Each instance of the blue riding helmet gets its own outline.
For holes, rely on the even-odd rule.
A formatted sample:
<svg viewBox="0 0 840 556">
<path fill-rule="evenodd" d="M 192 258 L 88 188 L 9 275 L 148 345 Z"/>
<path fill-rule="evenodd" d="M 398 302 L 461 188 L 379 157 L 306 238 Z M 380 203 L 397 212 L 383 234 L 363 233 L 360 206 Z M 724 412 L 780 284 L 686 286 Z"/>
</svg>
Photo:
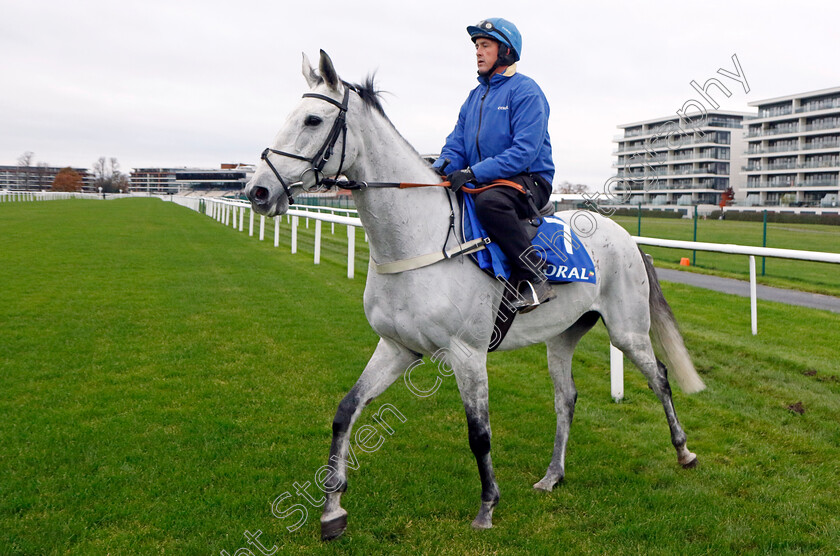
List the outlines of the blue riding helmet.
<svg viewBox="0 0 840 556">
<path fill-rule="evenodd" d="M 507 46 L 511 49 L 514 62 L 520 60 L 522 45 L 522 39 L 520 33 L 514 24 L 509 21 L 502 18 L 490 18 L 480 22 L 476 25 L 467 27 L 467 30 L 473 42 L 482 37 L 486 37 L 499 42 Z"/>
</svg>

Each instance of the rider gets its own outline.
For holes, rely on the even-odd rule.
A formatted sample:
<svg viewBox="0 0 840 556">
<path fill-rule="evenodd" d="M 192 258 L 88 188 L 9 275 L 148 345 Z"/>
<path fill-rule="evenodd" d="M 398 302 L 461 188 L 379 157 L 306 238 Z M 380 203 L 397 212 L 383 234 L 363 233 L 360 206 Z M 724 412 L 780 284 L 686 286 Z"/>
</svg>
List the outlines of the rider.
<svg viewBox="0 0 840 556">
<path fill-rule="evenodd" d="M 549 200 L 554 167 L 548 130 L 549 105 L 539 86 L 530 78 L 516 71 L 516 63 L 520 58 L 522 43 L 520 33 L 512 23 L 502 18 L 491 18 L 466 28 L 476 48 L 479 86 L 472 90 L 460 110 L 458 120 L 433 168 L 443 175 L 444 170 L 454 192 L 468 183 L 486 184 L 498 179 L 507 179 L 523 186 L 532 199 L 510 187 L 497 186 L 475 195 L 476 215 L 492 241 L 496 243 L 507 257 L 511 266 L 511 282 L 517 286 L 519 297 L 513 305 L 520 312 L 527 312 L 555 296 L 543 273 L 540 259 L 529 250 L 530 240 L 522 219 L 534 216 L 532 206 L 541 207 Z"/>
</svg>

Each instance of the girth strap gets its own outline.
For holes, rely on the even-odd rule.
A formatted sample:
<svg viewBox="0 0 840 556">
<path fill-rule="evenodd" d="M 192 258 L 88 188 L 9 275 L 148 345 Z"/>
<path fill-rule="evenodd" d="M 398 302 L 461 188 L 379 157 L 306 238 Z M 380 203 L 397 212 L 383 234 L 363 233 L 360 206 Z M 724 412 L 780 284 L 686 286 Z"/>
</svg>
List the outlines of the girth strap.
<svg viewBox="0 0 840 556">
<path fill-rule="evenodd" d="M 470 254 L 484 249 L 489 240 L 485 238 L 479 238 L 462 244 L 457 247 L 444 251 L 426 254 L 411 258 L 392 262 L 379 264 L 374 261 L 377 274 L 394 274 L 406 271 L 420 268 L 434 264 L 438 262 L 458 256 Z"/>
</svg>

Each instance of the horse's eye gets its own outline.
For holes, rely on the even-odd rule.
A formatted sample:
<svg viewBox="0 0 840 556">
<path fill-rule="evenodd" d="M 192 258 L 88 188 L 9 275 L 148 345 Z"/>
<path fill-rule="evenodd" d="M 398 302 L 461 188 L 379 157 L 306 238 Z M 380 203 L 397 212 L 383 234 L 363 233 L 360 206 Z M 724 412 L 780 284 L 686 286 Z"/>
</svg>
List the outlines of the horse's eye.
<svg viewBox="0 0 840 556">
<path fill-rule="evenodd" d="M 317 126 L 322 123 L 322 119 L 320 117 L 313 115 L 308 115 L 305 120 L 305 122 L 304 122 L 306 126 Z"/>
</svg>

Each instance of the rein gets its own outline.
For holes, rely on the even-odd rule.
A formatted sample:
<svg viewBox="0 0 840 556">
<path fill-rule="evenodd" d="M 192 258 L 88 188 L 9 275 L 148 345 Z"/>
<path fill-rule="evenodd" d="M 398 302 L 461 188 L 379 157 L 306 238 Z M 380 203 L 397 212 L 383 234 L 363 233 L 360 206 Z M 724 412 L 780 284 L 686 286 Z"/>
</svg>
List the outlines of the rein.
<svg viewBox="0 0 840 556">
<path fill-rule="evenodd" d="M 344 179 L 325 178 L 320 181 L 320 184 L 330 187 L 334 186 L 342 189 L 353 190 L 358 190 L 370 188 L 394 188 L 405 189 L 425 187 L 449 187 L 451 182 L 445 181 L 437 183 L 386 182 L 376 182 L 356 181 Z M 510 187 L 525 195 L 528 194 L 522 185 L 512 181 L 503 179 L 497 179 L 484 186 L 478 187 L 462 187 L 461 191 L 470 194 L 477 194 L 498 186 L 503 186 Z"/>
</svg>

